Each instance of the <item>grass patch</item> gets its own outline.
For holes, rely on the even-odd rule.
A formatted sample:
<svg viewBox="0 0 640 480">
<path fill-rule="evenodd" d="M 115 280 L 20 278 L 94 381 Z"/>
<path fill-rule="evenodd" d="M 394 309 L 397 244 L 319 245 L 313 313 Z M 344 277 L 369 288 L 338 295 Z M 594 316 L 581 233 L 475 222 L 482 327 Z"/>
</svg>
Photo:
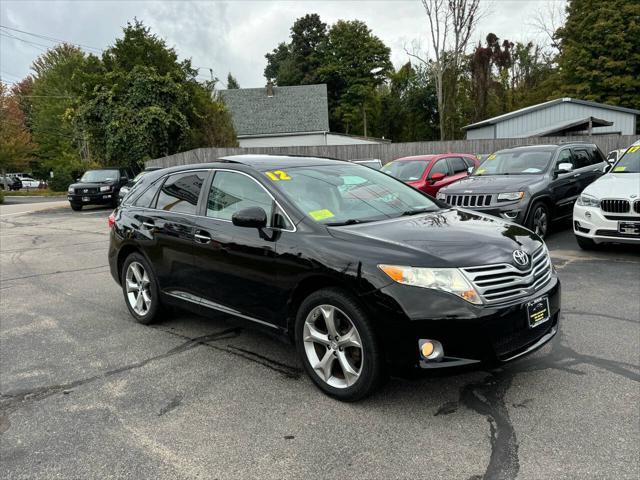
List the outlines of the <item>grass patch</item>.
<svg viewBox="0 0 640 480">
<path fill-rule="evenodd" d="M 5 197 L 16 196 L 14 197 L 33 196 L 40 196 L 44 197 L 55 196 L 66 196 L 68 192 L 60 192 L 52 191 L 48 189 L 38 189 L 27 190 L 23 190 L 13 191 L 3 191 Z"/>
</svg>

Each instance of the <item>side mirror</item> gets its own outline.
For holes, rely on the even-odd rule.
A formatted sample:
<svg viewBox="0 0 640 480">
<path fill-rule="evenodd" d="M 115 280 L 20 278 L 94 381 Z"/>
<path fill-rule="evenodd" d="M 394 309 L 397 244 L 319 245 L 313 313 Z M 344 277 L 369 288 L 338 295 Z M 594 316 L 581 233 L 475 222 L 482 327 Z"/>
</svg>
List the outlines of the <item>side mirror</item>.
<svg viewBox="0 0 640 480">
<path fill-rule="evenodd" d="M 608 164 L 604 166 L 603 171 L 605 174 L 609 172 L 613 168 L 613 164 Z"/>
<path fill-rule="evenodd" d="M 436 182 L 441 180 L 445 178 L 446 176 L 445 174 L 440 172 L 435 172 L 437 173 L 433 173 L 430 177 L 431 182 L 435 183 Z"/>
<path fill-rule="evenodd" d="M 555 172 L 557 174 L 561 174 L 571 172 L 573 169 L 573 165 L 570 163 L 559 163 Z"/>
<path fill-rule="evenodd" d="M 470 176 L 473 173 L 474 169 L 475 168 L 471 166 L 467 168 L 467 172 Z"/>
<path fill-rule="evenodd" d="M 260 207 L 249 207 L 238 211 L 232 215 L 232 221 L 233 225 L 241 227 L 256 228 L 260 229 L 266 227 L 267 223 L 267 216 L 265 210 Z"/>
</svg>

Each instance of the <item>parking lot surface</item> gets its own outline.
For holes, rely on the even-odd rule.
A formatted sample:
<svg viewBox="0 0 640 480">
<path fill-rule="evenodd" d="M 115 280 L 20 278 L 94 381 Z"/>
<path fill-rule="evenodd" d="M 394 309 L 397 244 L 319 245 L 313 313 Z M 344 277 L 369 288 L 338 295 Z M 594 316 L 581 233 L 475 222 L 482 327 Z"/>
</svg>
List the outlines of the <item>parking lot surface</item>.
<svg viewBox="0 0 640 480">
<path fill-rule="evenodd" d="M 378 394 L 356 404 L 341 403 L 324 396 L 303 373 L 292 346 L 240 326 L 231 318 L 213 313 L 209 319 L 182 312 L 154 326 L 138 325 L 129 315 L 119 288 L 109 275 L 106 254 L 108 242 L 107 210 L 94 208 L 75 213 L 66 208 L 0 218 L 0 469 L 3 478 L 319 478 L 441 478 L 480 479 L 639 478 L 640 447 L 640 254 L 632 249 L 615 246 L 593 252 L 580 252 L 569 228 L 559 229 L 547 241 L 563 284 L 563 308 L 560 330 L 553 343 L 527 358 L 495 370 L 476 370 L 415 380 L 392 378 Z"/>
</svg>

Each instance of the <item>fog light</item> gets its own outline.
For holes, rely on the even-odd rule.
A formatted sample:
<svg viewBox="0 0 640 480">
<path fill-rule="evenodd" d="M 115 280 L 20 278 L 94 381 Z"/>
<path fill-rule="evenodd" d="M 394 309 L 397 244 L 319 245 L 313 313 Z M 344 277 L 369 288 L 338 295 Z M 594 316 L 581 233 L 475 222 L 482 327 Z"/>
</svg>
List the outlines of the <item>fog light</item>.
<svg viewBox="0 0 640 480">
<path fill-rule="evenodd" d="M 519 212 L 518 210 L 514 211 L 511 211 L 501 212 L 501 215 L 505 218 L 511 220 L 515 219 L 518 216 Z"/>
<path fill-rule="evenodd" d="M 439 361 L 443 358 L 444 354 L 442 344 L 436 340 L 424 339 L 419 339 L 419 347 L 420 353 L 423 359 L 429 361 Z"/>
</svg>

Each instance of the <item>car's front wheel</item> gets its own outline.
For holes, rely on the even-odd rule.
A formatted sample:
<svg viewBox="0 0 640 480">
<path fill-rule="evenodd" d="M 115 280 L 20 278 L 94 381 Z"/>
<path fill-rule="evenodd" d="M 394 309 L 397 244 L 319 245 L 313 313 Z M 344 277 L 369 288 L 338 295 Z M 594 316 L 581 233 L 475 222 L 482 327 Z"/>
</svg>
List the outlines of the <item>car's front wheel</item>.
<svg viewBox="0 0 640 480">
<path fill-rule="evenodd" d="M 580 248 L 584 250 L 592 250 L 596 248 L 596 243 L 591 239 L 576 235 L 576 240 Z"/>
<path fill-rule="evenodd" d="M 529 217 L 527 220 L 527 227 L 543 238 L 547 235 L 550 225 L 550 217 L 549 210 L 545 204 L 541 202 L 537 202 L 530 211 Z"/>
<path fill-rule="evenodd" d="M 317 386 L 327 394 L 344 401 L 356 401 L 372 393 L 379 385 L 384 377 L 384 361 L 379 342 L 366 312 L 352 296 L 338 289 L 329 288 L 320 290 L 312 294 L 303 301 L 297 313 L 296 324 L 296 346 L 306 371 Z"/>
<path fill-rule="evenodd" d="M 74 211 L 78 211 L 82 210 L 82 204 L 74 203 L 70 203 L 71 209 Z"/>
<path fill-rule="evenodd" d="M 159 307 L 159 290 L 155 276 L 147 260 L 140 253 L 132 253 L 125 259 L 121 273 L 121 284 L 126 304 L 131 314 L 139 323 L 146 324 L 150 324 L 158 317 Z"/>
</svg>

